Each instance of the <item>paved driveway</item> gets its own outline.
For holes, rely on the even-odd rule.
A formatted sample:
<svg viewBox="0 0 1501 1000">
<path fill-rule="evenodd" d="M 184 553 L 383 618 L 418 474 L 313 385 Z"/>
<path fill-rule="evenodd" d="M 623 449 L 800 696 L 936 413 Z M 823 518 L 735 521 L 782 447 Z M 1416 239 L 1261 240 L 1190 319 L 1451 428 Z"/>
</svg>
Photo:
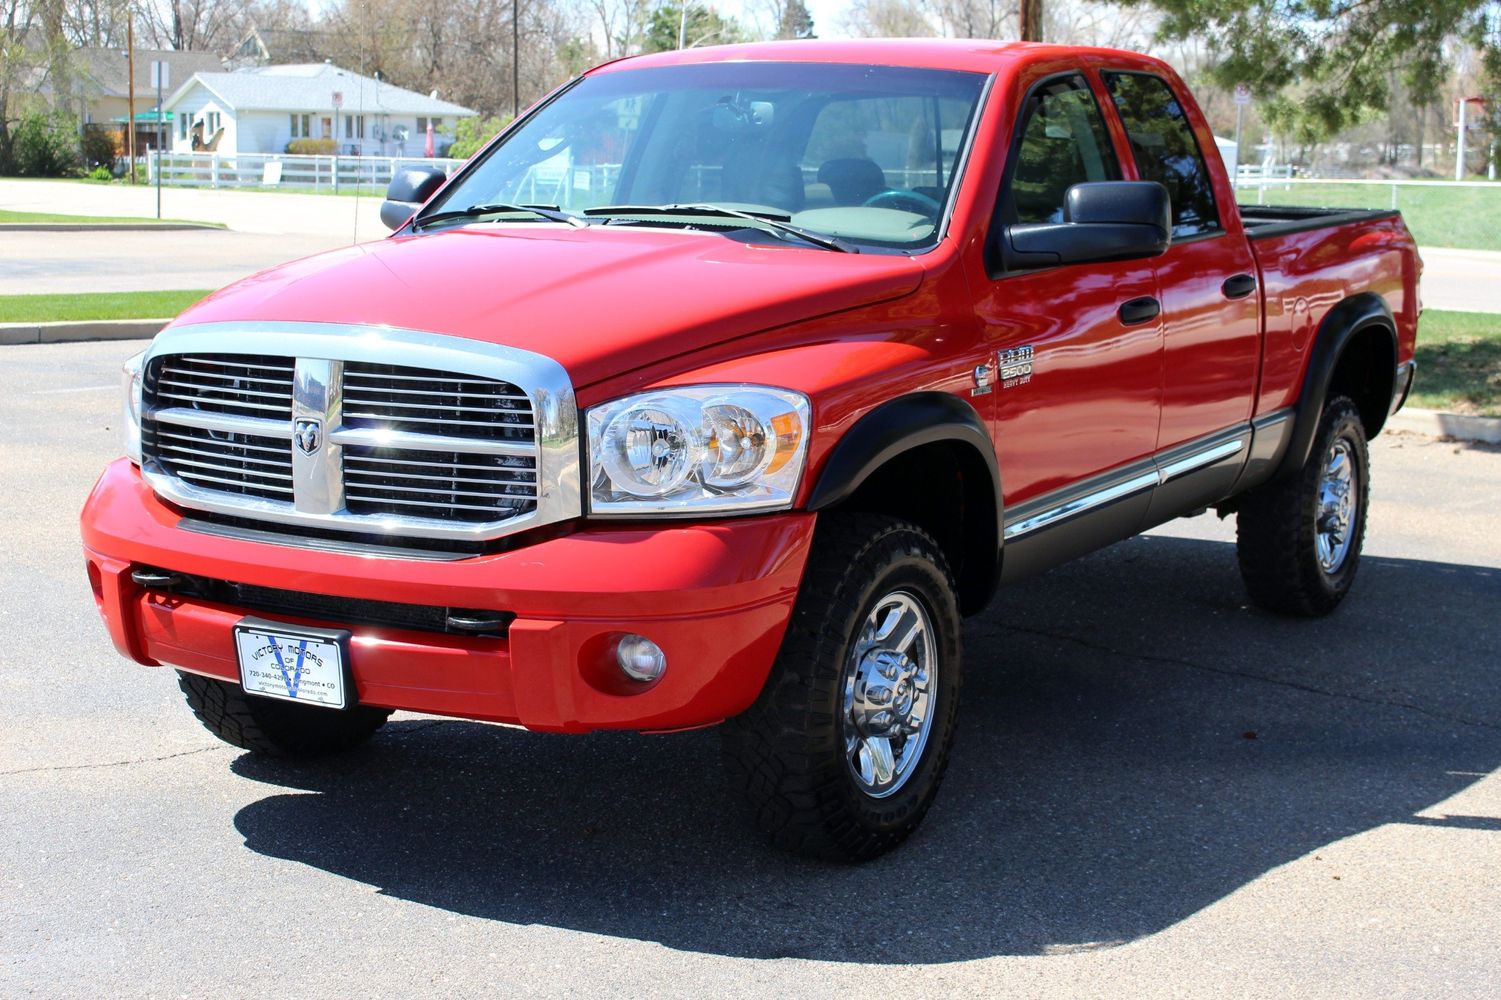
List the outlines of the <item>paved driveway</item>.
<svg viewBox="0 0 1501 1000">
<path fill-rule="evenodd" d="M 305 768 L 262 762 L 213 741 L 182 706 L 170 672 L 126 664 L 109 647 L 90 602 L 77 545 L 75 513 L 100 466 L 119 451 L 115 371 L 134 344 L 5 347 L 0 366 L 0 543 L 7 555 L 0 608 L 0 996 L 439 996 L 584 995 L 1494 997 L 1501 972 L 1495 937 L 1501 905 L 1501 453 L 1389 436 L 1375 444 L 1374 520 L 1357 590 L 1334 618 L 1313 622 L 1280 620 L 1249 609 L 1237 581 L 1229 526 L 1205 516 L 1114 547 L 1006 592 L 966 629 L 967 677 L 959 738 L 944 792 L 922 832 L 896 853 L 862 868 L 791 860 L 758 844 L 720 785 L 715 734 L 547 736 L 454 721 L 399 716 L 365 751 Z"/>
</svg>

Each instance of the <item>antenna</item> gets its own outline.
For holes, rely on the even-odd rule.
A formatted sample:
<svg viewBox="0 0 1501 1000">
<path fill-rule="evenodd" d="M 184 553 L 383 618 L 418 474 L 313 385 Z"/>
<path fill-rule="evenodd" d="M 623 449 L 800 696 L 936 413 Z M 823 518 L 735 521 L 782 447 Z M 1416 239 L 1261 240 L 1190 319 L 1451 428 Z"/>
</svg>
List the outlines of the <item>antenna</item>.
<svg viewBox="0 0 1501 1000">
<path fill-rule="evenodd" d="M 358 126 L 356 130 L 360 137 L 359 153 L 356 158 L 357 172 L 353 208 L 352 245 L 358 242 L 359 207 L 364 169 L 363 165 L 364 97 L 364 84 L 367 78 L 360 73 L 358 107 L 356 122 Z"/>
</svg>

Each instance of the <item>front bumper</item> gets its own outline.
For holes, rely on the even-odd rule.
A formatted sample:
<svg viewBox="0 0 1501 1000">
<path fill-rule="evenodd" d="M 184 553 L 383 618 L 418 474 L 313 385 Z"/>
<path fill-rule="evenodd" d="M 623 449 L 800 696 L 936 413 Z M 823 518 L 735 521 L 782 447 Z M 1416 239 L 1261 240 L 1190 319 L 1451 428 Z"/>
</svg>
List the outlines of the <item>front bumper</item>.
<svg viewBox="0 0 1501 1000">
<path fill-rule="evenodd" d="M 506 552 L 455 561 L 426 561 L 304 549 L 199 533 L 176 527 L 182 516 L 153 495 L 136 468 L 123 458 L 107 468 L 82 511 L 82 536 L 96 603 L 117 649 L 140 664 L 165 664 L 238 683 L 232 626 L 250 612 L 210 601 L 145 590 L 131 579 L 132 569 L 144 566 L 249 585 L 363 600 L 498 611 L 516 615 L 503 638 L 469 637 L 424 631 L 342 624 L 288 615 L 270 615 L 291 624 L 349 628 L 351 670 L 360 704 L 522 725 L 535 730 L 577 732 L 600 728 L 671 730 L 715 723 L 747 709 L 763 685 L 787 625 L 806 562 L 816 517 L 804 512 L 688 524 L 594 527 Z M 613 639 L 624 633 L 639 633 L 657 642 L 667 654 L 667 674 L 650 686 L 627 682 L 613 666 Z"/>
</svg>

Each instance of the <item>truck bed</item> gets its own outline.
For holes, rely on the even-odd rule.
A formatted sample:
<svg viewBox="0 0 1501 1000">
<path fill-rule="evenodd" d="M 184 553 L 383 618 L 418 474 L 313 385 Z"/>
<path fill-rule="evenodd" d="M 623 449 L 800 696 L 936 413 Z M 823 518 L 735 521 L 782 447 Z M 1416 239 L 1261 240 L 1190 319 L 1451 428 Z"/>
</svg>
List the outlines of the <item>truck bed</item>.
<svg viewBox="0 0 1501 1000">
<path fill-rule="evenodd" d="M 1368 222 L 1397 217 L 1401 214 L 1396 210 L 1383 210 L 1330 208 L 1290 206 L 1242 205 L 1239 210 L 1249 239 L 1253 240 L 1358 222 Z"/>
</svg>

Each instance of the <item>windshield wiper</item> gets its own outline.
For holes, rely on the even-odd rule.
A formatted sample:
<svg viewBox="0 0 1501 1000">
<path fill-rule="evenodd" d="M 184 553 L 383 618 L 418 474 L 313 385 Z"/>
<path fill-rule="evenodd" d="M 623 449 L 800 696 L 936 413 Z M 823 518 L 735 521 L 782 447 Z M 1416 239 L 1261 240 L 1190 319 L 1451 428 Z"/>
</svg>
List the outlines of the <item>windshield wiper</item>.
<svg viewBox="0 0 1501 1000">
<path fill-rule="evenodd" d="M 791 224 L 770 214 L 746 211 L 710 204 L 671 204 L 667 205 L 617 205 L 583 209 L 585 216 L 635 216 L 668 215 L 716 217 L 743 219 L 769 228 L 778 235 L 795 237 L 820 248 L 845 253 L 860 253 L 858 247 L 836 237 L 821 235 Z"/>
<path fill-rule="evenodd" d="M 506 203 L 489 203 L 458 210 L 442 211 L 414 220 L 414 228 L 419 228 L 439 222 L 512 212 L 528 213 L 549 221 L 564 223 L 577 228 L 586 227 L 589 223 L 579 217 L 562 211 L 555 206 L 529 205 Z"/>
</svg>

